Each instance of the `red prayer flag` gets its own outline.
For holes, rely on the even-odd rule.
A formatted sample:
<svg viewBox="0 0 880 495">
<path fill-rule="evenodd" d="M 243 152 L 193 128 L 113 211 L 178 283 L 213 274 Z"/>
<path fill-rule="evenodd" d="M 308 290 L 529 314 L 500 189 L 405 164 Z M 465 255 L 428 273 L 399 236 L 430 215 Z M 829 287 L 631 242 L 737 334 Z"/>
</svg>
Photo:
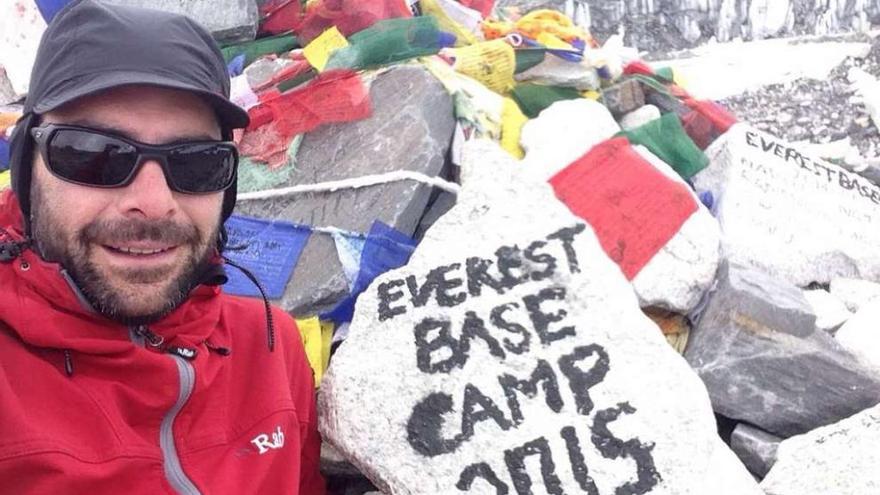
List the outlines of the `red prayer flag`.
<svg viewBox="0 0 880 495">
<path fill-rule="evenodd" d="M 697 209 L 697 204 L 686 185 L 670 179 L 639 154 L 625 137 L 618 137 L 599 144 L 549 180 L 558 198 L 575 214 L 588 222 L 594 230 L 606 254 L 617 263 L 628 280 L 632 280 L 651 259 L 679 230 L 683 224 Z"/>
</svg>

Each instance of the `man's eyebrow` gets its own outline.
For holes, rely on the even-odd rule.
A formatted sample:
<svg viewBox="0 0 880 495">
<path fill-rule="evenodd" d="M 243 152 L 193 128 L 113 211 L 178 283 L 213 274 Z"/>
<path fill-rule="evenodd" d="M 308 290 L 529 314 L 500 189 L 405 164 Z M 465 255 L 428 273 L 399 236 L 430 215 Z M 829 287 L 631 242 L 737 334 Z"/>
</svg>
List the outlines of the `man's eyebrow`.
<svg viewBox="0 0 880 495">
<path fill-rule="evenodd" d="M 111 134 L 125 137 L 134 141 L 141 142 L 129 133 L 123 130 L 105 125 L 87 118 L 81 118 L 65 122 L 63 124 L 90 128 Z M 217 138 L 206 133 L 195 133 L 190 135 L 176 137 L 172 140 L 158 144 L 170 145 L 196 141 L 218 141 Z"/>
</svg>

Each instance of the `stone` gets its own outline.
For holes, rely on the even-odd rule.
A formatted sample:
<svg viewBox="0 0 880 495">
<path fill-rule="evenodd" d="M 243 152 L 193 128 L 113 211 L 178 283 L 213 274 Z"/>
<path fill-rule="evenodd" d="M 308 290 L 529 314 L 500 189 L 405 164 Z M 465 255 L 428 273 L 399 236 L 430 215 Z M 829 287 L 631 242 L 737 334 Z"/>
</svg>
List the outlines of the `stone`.
<svg viewBox="0 0 880 495">
<path fill-rule="evenodd" d="M 856 312 L 869 303 L 880 297 L 880 284 L 864 280 L 848 278 L 835 278 L 830 282 L 829 290 L 832 295 L 843 301 L 847 308 L 852 312 Z"/>
<path fill-rule="evenodd" d="M 725 261 L 720 268 L 716 285 L 690 334 L 685 357 L 707 386 L 715 413 L 754 425 L 768 432 L 784 438 L 835 422 L 880 401 L 880 376 L 863 367 L 829 335 L 815 327 L 815 315 L 800 289 L 751 268 Z"/>
<path fill-rule="evenodd" d="M 696 206 L 696 212 L 686 219 L 677 232 L 636 275 L 632 282 L 643 307 L 657 307 L 682 313 L 688 313 L 712 284 L 720 255 L 720 231 L 716 220 L 692 193 L 690 199 Z M 595 101 L 583 99 L 556 103 L 524 125 L 521 143 L 526 152 L 522 167 L 543 179 L 551 179 L 594 147 L 606 141 L 621 129 L 605 107 Z M 678 187 L 689 188 L 674 170 L 643 147 L 636 145 L 635 150 L 645 159 Z M 668 197 L 656 189 L 643 196 L 644 208 L 650 209 L 652 215 L 665 216 L 672 208 Z M 616 180 L 615 172 L 609 171 L 606 180 Z"/>
<path fill-rule="evenodd" d="M 610 138 L 620 131 L 620 127 L 603 104 L 589 99 L 576 99 L 557 102 L 546 109 L 537 117 L 530 120 L 523 126 L 520 141 L 522 147 L 526 154 L 523 167 L 540 171 L 544 178 L 548 179 L 580 157 L 595 145 Z"/>
<path fill-rule="evenodd" d="M 744 423 L 739 423 L 734 429 L 731 436 L 730 447 L 753 475 L 760 479 L 765 477 L 775 462 L 777 450 L 782 438 L 766 432 L 760 429 Z"/>
<path fill-rule="evenodd" d="M 8 78 L 4 69 L 0 66 L 0 107 L 15 102 L 20 99 L 14 90 L 11 83 Z"/>
<path fill-rule="evenodd" d="M 816 429 L 805 434 L 786 439 L 779 446 L 776 463 L 761 484 L 762 490 L 768 495 L 864 495 L 880 493 L 880 439 L 880 407 L 874 407 L 854 415 L 835 424 Z"/>
<path fill-rule="evenodd" d="M 816 315 L 816 324 L 817 328 L 832 333 L 848 320 L 853 314 L 842 301 L 824 289 L 802 291 L 804 295 Z"/>
<path fill-rule="evenodd" d="M 311 184 L 403 170 L 408 170 L 435 177 L 441 173 L 454 128 L 451 99 L 439 82 L 426 71 L 416 66 L 399 66 L 378 76 L 369 89 L 373 112 L 368 119 L 347 123 L 327 125 L 305 135 L 298 152 L 296 169 L 283 187 L 301 184 Z M 318 227 L 333 227 L 366 234 L 375 220 L 379 220 L 410 236 L 414 234 L 432 194 L 432 187 L 418 182 L 407 180 L 355 189 L 346 189 L 323 193 L 309 193 L 267 200 L 239 201 L 235 212 L 262 218 L 275 218 Z M 282 299 L 276 302 L 284 309 L 303 316 L 314 314 L 331 308 L 348 293 L 348 283 L 337 255 L 333 239 L 327 234 L 312 235 L 303 251 Z"/>
<path fill-rule="evenodd" d="M 637 80 L 629 79 L 602 90 L 601 95 L 601 101 L 615 116 L 621 116 L 645 105 L 645 95 L 641 85 Z"/>
<path fill-rule="evenodd" d="M 802 287 L 814 282 L 829 283 L 833 278 L 846 277 L 880 281 L 880 207 L 880 187 L 838 166 L 807 155 L 784 141 L 744 124 L 736 124 L 707 149 L 710 165 L 692 178 L 698 192 L 710 191 L 715 199 L 714 211 L 721 226 L 723 250 L 732 261 L 759 269 L 774 277 Z"/>
<path fill-rule="evenodd" d="M 0 82 L 0 90 L 3 94 L 3 100 L 0 104 L 7 104 L 24 97 L 27 93 L 33 64 L 42 35 L 46 28 L 46 24 L 39 11 L 35 2 L 28 0 L 8 0 L 0 3 L 0 70 L 5 70 L 6 77 L 11 88 L 11 95 L 6 94 L 6 90 L 2 88 L 4 83 Z"/>
<path fill-rule="evenodd" d="M 645 105 L 624 115 L 620 118 L 620 126 L 625 130 L 633 129 L 652 121 L 661 118 L 661 113 L 659 108 L 653 105 Z"/>
<path fill-rule="evenodd" d="M 455 207 L 429 230 L 406 267 L 381 275 L 359 299 L 347 340 L 338 348 L 319 392 L 319 425 L 322 435 L 384 493 L 430 494 L 479 493 L 647 493 L 759 495 L 756 482 L 718 437 L 706 390 L 684 361 L 668 346 L 658 328 L 640 311 L 634 294 L 616 266 L 605 256 L 592 230 L 557 201 L 549 185 L 524 173 L 522 167 L 493 142 L 469 141 L 463 147 L 462 190 Z"/>
<path fill-rule="evenodd" d="M 258 6 L 256 0 L 105 0 L 110 3 L 148 8 L 186 15 L 190 17 L 209 31 L 216 40 L 228 43 L 255 40 L 259 18 Z"/>
<path fill-rule="evenodd" d="M 872 369 L 880 376 L 880 328 L 878 324 L 880 320 L 880 300 L 876 300 L 861 307 L 857 313 L 845 323 L 840 328 L 835 334 L 836 341 L 855 356 L 862 364 Z"/>
<path fill-rule="evenodd" d="M 543 61 L 534 67 L 515 75 L 516 81 L 552 86 L 571 87 L 580 90 L 595 90 L 600 88 L 600 80 L 597 71 L 586 61 L 579 63 L 570 62 L 555 56 L 548 54 Z"/>
</svg>

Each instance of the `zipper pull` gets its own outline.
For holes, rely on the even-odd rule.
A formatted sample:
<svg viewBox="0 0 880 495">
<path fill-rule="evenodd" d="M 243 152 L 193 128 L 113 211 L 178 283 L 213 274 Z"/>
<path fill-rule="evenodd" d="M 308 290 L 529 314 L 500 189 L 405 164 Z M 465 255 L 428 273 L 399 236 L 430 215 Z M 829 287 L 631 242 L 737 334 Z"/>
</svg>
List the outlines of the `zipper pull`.
<svg viewBox="0 0 880 495">
<path fill-rule="evenodd" d="M 191 361 L 195 359 L 198 353 L 197 349 L 193 348 L 178 346 L 170 346 L 165 349 L 165 352 L 176 355 L 189 361 Z"/>
<path fill-rule="evenodd" d="M 144 325 L 140 325 L 135 329 L 135 333 L 139 336 L 145 339 L 146 343 L 150 346 L 155 348 L 159 348 L 164 342 L 164 337 L 163 337 L 152 332 L 148 327 Z"/>
</svg>

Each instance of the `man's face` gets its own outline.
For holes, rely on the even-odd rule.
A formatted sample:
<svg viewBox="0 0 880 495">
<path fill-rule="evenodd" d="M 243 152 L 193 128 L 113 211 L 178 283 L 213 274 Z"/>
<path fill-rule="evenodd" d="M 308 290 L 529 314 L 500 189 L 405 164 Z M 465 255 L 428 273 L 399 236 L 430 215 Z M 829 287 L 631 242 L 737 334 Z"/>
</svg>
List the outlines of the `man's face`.
<svg viewBox="0 0 880 495">
<path fill-rule="evenodd" d="M 160 164 L 152 160 L 143 163 L 132 183 L 125 187 L 108 189 L 76 185 L 57 178 L 48 171 L 39 153 L 35 154 L 31 193 L 33 237 L 45 259 L 62 263 L 94 307 L 107 316 L 126 324 L 139 324 L 154 321 L 176 307 L 187 295 L 213 252 L 219 227 L 223 193 L 187 194 L 170 191 Z M 75 101 L 43 116 L 43 123 L 62 123 L 102 129 L 148 144 L 163 144 L 178 141 L 220 139 L 220 130 L 214 113 L 203 100 L 186 92 L 143 86 L 130 86 L 111 90 Z"/>
</svg>

